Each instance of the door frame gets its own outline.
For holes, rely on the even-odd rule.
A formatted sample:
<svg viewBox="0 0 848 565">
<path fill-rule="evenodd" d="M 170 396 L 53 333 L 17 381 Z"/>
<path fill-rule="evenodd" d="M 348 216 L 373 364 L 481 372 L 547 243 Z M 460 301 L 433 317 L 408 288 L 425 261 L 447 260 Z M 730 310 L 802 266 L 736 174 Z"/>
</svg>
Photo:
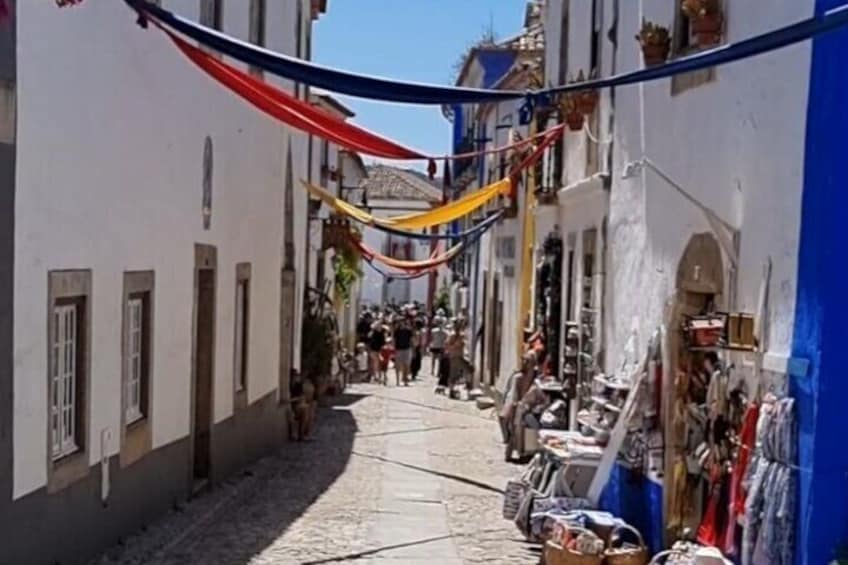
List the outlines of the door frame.
<svg viewBox="0 0 848 565">
<path fill-rule="evenodd" d="M 290 400 L 290 391 L 291 375 L 294 369 L 295 342 L 294 337 L 297 324 L 296 316 L 297 284 L 297 269 L 284 267 L 280 272 L 280 307 L 279 316 L 280 332 L 279 355 L 278 398 L 279 404 L 287 404 Z M 290 330 L 287 335 L 284 323 L 286 308 L 291 311 L 290 317 L 292 321 Z M 291 299 L 288 304 L 283 293 L 283 289 L 287 282 L 290 278 L 291 290 Z M 288 351 L 289 360 L 285 358 Z"/>
<path fill-rule="evenodd" d="M 213 311 L 211 377 L 209 396 L 210 413 L 209 430 L 209 468 L 208 477 L 212 476 L 213 459 L 212 454 L 212 436 L 214 427 L 216 338 L 217 328 L 217 301 L 218 289 L 217 248 L 211 245 L 195 243 L 194 253 L 192 323 L 191 378 L 190 403 L 190 420 L 188 480 L 189 489 L 193 490 L 195 483 L 195 458 L 196 435 L 195 423 L 197 406 L 197 351 L 199 296 L 199 271 L 204 270 L 213 270 Z"/>
</svg>

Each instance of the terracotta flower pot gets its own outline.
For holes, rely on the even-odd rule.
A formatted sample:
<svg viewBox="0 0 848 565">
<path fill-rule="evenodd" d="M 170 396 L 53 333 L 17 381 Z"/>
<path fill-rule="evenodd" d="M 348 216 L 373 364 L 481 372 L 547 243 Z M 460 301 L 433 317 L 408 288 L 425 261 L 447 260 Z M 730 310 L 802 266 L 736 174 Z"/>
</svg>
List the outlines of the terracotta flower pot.
<svg viewBox="0 0 848 565">
<path fill-rule="evenodd" d="M 670 43 L 660 44 L 642 44 L 642 45 L 643 58 L 646 66 L 656 66 L 665 63 L 668 57 L 670 50 Z"/>
<path fill-rule="evenodd" d="M 721 39 L 723 19 L 720 14 L 715 13 L 702 16 L 692 21 L 692 32 L 696 35 L 699 46 L 709 46 L 718 44 Z"/>
<path fill-rule="evenodd" d="M 584 114 L 577 110 L 574 110 L 567 113 L 565 119 L 566 123 L 571 131 L 577 132 L 583 130 L 584 120 Z"/>
<path fill-rule="evenodd" d="M 576 95 L 576 100 L 577 110 L 584 115 L 589 115 L 593 114 L 597 106 L 599 98 L 597 91 L 586 91 Z"/>
</svg>

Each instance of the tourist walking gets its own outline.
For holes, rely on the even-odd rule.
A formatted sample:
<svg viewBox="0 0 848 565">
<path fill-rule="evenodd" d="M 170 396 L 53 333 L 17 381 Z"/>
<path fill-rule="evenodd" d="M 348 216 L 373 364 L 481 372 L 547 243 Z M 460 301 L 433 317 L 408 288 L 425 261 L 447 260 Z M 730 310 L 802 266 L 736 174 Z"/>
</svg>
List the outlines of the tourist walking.
<svg viewBox="0 0 848 565">
<path fill-rule="evenodd" d="M 386 333 L 383 325 L 379 317 L 372 325 L 367 340 L 370 362 L 370 369 L 369 376 L 370 380 L 380 380 L 382 372 L 381 367 L 381 354 L 383 349 L 386 344 Z"/>
<path fill-rule="evenodd" d="M 458 319 L 454 324 L 445 345 L 445 352 L 449 364 L 448 387 L 449 394 L 451 398 L 455 398 L 459 395 L 456 389 L 456 385 L 462 380 L 463 372 L 465 339 L 462 333 L 462 325 Z"/>
<path fill-rule="evenodd" d="M 402 314 L 396 325 L 394 331 L 396 383 L 399 386 L 402 380 L 404 387 L 408 385 L 412 359 L 413 333 L 413 329 L 411 317 L 408 310 Z"/>
<path fill-rule="evenodd" d="M 431 374 L 435 376 L 440 375 L 439 365 L 442 359 L 447 335 L 444 328 L 445 320 L 443 315 L 444 311 L 440 309 L 437 314 L 433 319 L 430 331 Z"/>
</svg>

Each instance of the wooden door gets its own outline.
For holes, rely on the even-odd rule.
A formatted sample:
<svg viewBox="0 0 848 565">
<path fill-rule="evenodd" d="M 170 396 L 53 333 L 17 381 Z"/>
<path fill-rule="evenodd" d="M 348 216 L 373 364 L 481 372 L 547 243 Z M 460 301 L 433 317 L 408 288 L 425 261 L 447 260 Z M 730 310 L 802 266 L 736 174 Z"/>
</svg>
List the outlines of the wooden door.
<svg viewBox="0 0 848 565">
<path fill-rule="evenodd" d="M 214 373 L 215 299 L 215 268 L 199 268 L 196 274 L 196 302 L 194 372 L 195 377 L 194 388 L 193 441 L 193 477 L 195 481 L 208 480 L 211 460 L 211 438 L 212 404 Z"/>
</svg>

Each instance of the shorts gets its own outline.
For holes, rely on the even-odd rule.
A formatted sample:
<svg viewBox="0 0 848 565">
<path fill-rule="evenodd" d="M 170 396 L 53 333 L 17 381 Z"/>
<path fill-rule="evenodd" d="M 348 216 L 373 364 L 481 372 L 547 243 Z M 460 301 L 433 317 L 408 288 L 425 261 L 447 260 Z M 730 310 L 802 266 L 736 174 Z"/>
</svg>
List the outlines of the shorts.
<svg viewBox="0 0 848 565">
<path fill-rule="evenodd" d="M 443 348 L 433 347 L 430 348 L 430 353 L 435 356 L 441 356 L 444 350 Z"/>
<path fill-rule="evenodd" d="M 396 350 L 395 355 L 395 362 L 396 366 L 401 367 L 409 368 L 411 361 L 412 353 L 412 349 L 404 349 L 400 350 Z"/>
</svg>

